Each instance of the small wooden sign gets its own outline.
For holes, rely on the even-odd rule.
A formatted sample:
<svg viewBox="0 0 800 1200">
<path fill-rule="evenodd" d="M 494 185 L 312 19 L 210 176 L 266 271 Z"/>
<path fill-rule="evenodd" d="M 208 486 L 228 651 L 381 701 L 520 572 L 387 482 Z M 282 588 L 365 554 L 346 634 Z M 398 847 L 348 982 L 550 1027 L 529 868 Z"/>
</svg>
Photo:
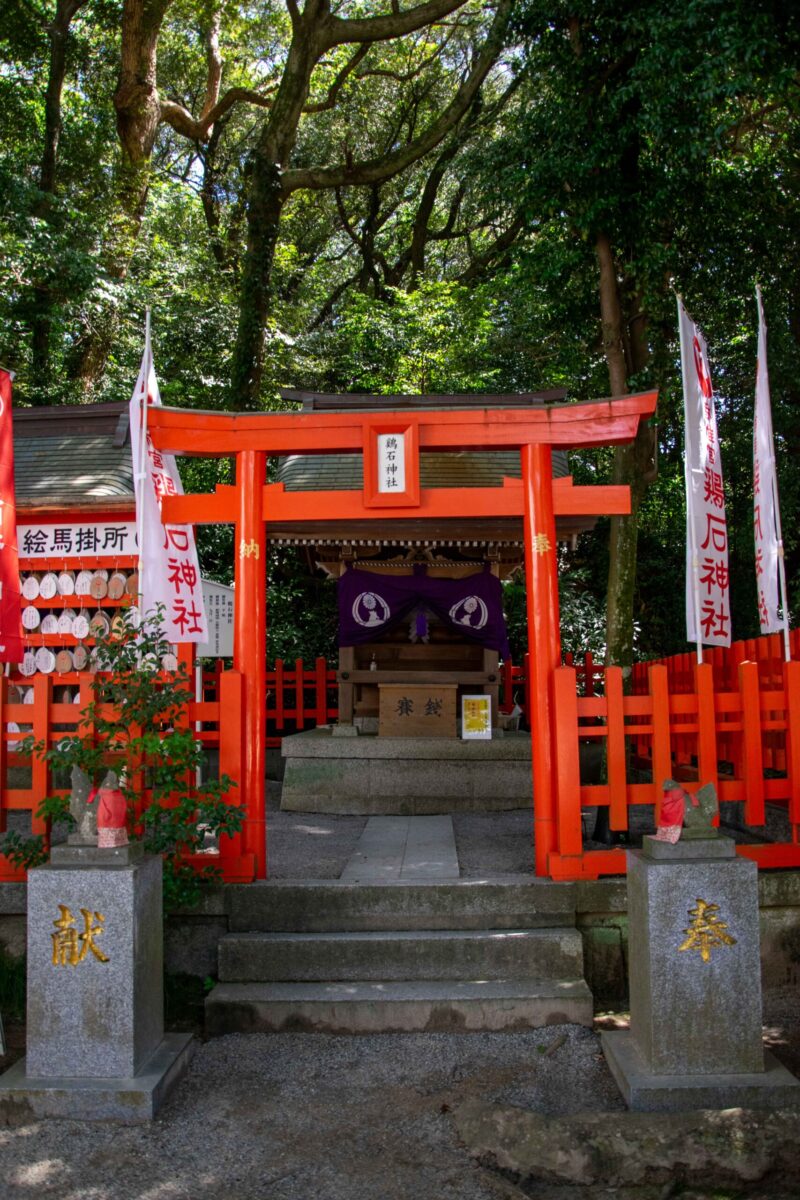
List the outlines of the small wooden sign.
<svg viewBox="0 0 800 1200">
<path fill-rule="evenodd" d="M 457 732 L 456 721 L 456 684 L 380 684 L 379 689 L 379 735 L 389 737 L 455 737 Z"/>
<path fill-rule="evenodd" d="M 487 695 L 462 696 L 462 738 L 467 740 L 476 739 L 491 739 L 492 733 L 491 702 L 491 696 Z"/>
</svg>

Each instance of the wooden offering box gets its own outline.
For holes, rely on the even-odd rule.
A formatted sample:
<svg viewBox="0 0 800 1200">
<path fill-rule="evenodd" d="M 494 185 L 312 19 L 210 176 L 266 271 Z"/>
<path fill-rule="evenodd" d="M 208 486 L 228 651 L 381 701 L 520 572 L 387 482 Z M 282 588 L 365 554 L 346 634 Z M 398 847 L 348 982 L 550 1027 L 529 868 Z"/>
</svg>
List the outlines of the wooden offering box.
<svg viewBox="0 0 800 1200">
<path fill-rule="evenodd" d="M 457 737 L 456 706 L 457 685 L 434 683 L 393 684 L 379 684 L 379 735 L 389 737 L 448 737 L 453 738 Z"/>
</svg>

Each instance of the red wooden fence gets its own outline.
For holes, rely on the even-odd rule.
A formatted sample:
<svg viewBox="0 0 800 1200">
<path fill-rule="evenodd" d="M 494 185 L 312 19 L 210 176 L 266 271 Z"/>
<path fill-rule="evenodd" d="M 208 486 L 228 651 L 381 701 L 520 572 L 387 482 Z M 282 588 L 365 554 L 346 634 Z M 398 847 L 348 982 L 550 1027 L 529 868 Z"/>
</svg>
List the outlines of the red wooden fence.
<svg viewBox="0 0 800 1200">
<path fill-rule="evenodd" d="M 786 840 L 738 847 L 762 866 L 800 866 L 800 662 L 783 663 L 779 637 L 738 643 L 728 652 L 712 651 L 701 668 L 690 655 L 677 655 L 660 663 L 635 665 L 631 695 L 624 695 L 621 669 L 597 666 L 588 653 L 578 665 L 570 656 L 554 675 L 557 839 L 547 867 L 553 879 L 590 878 L 626 870 L 623 849 L 586 849 L 582 815 L 587 807 L 608 806 L 611 830 L 628 830 L 631 805 L 649 805 L 656 820 L 663 779 L 677 776 L 691 789 L 714 781 L 722 802 L 741 801 L 747 827 L 764 826 L 768 803 L 783 809 L 787 828 Z M 25 731 L 50 745 L 76 728 L 79 715 L 93 695 L 94 677 L 86 674 L 79 679 L 80 705 L 57 701 L 52 676 L 36 676 L 31 683 L 33 704 L 9 703 L 7 680 L 0 686 L 0 830 L 4 829 L 8 811 L 31 810 L 33 831 L 49 839 L 49 829 L 34 815 L 43 796 L 55 793 L 46 762 L 22 760 L 16 748 Z M 311 667 L 279 661 L 267 675 L 267 746 L 279 746 L 283 735 L 337 719 L 337 672 L 320 657 Z M 219 670 L 202 674 L 201 698 L 190 703 L 188 717 L 205 747 L 219 750 L 220 772 L 240 781 L 242 753 L 242 686 L 239 674 Z M 217 863 L 226 881 L 253 879 L 253 866 L 245 833 L 223 841 L 216 856 L 197 855 L 198 864 Z M 501 669 L 501 708 L 509 712 L 516 701 L 527 717 L 527 662 L 521 667 L 506 662 Z M 582 758 L 590 746 L 600 746 L 603 772 L 601 783 L 582 778 Z M 0 881 L 25 878 L 0 855 Z M 793 632 L 793 649 L 800 651 L 800 631 Z"/>
<path fill-rule="evenodd" d="M 75 733 L 85 711 L 94 698 L 95 675 L 79 675 L 79 703 L 62 703 L 54 697 L 54 680 L 50 675 L 36 675 L 31 682 L 33 703 L 9 702 L 9 684 L 4 677 L 0 681 L 0 831 L 6 831 L 8 812 L 30 811 L 31 834 L 42 836 L 49 849 L 50 830 L 48 822 L 37 816 L 37 810 L 44 796 L 69 794 L 67 788 L 54 786 L 49 764 L 38 757 L 23 756 L 18 749 L 20 741 L 29 734 L 38 742 L 53 746 L 62 738 Z M 227 774 L 235 784 L 229 796 L 232 804 L 245 804 L 237 785 L 241 778 L 242 744 L 242 680 L 238 672 L 229 671 L 218 674 L 215 698 L 189 702 L 187 719 L 197 730 L 196 737 L 204 746 L 218 750 L 220 775 Z M 251 881 L 255 875 L 252 857 L 243 851 L 244 832 L 230 837 L 221 837 L 218 851 L 191 857 L 200 866 L 217 865 L 226 881 Z M 18 881 L 26 878 L 24 873 L 0 854 L 0 881 Z M 80 731 L 82 735 L 91 733 L 84 722 Z M 55 690 L 62 690 L 57 682 Z"/>
<path fill-rule="evenodd" d="M 278 748 L 284 735 L 336 721 L 338 714 L 338 686 L 336 669 L 330 666 L 324 657 L 316 657 L 313 667 L 307 667 L 301 658 L 289 665 L 280 659 L 276 660 L 275 668 L 266 672 L 267 701 L 266 706 L 267 730 L 267 748 Z M 202 679 L 203 696 L 215 699 L 220 667 L 213 671 L 204 671 Z"/>
<path fill-rule="evenodd" d="M 762 653 L 752 661 L 739 661 L 736 673 L 720 658 L 700 666 L 679 655 L 670 663 L 637 665 L 634 695 L 624 695 L 622 669 L 606 668 L 604 695 L 579 696 L 575 670 L 564 666 L 554 673 L 557 779 L 557 849 L 548 862 L 552 878 L 572 879 L 626 871 L 624 849 L 585 849 L 581 810 L 590 806 L 608 806 L 610 829 L 621 832 L 628 830 L 632 805 L 649 805 L 656 824 L 663 780 L 677 776 L 691 792 L 702 784 L 714 782 L 721 802 L 742 802 L 745 826 L 765 826 L 767 802 L 783 810 L 787 836 L 781 841 L 738 845 L 737 852 L 756 860 L 761 867 L 800 866 L 800 662 L 782 663 Z M 581 746 L 601 745 L 605 780 L 590 784 L 581 779 Z M 782 768 L 767 769 L 768 761 L 781 762 Z"/>
</svg>

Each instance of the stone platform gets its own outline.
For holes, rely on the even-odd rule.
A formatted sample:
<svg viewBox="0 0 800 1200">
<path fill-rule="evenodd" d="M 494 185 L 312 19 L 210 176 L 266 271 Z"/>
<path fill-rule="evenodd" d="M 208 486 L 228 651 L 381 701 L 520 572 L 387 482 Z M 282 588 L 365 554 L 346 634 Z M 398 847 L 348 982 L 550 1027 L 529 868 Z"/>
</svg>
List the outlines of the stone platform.
<svg viewBox="0 0 800 1200">
<path fill-rule="evenodd" d="M 282 747 L 285 766 L 281 804 L 282 810 L 357 815 L 425 815 L 464 811 L 496 811 L 529 807 L 532 794 L 530 735 L 512 732 L 488 741 L 435 738 L 388 738 L 370 734 L 347 737 L 334 736 L 328 727 L 284 737 Z"/>
<path fill-rule="evenodd" d="M 25 1058 L 17 1062 L 0 1078 L 0 1119 L 15 1124 L 31 1119 L 66 1119 L 80 1121 L 113 1121 L 130 1125 L 153 1120 L 167 1097 L 186 1072 L 197 1045 L 191 1033 L 174 1032 L 166 1034 L 152 1055 L 131 1077 L 93 1078 L 29 1076 Z"/>
</svg>

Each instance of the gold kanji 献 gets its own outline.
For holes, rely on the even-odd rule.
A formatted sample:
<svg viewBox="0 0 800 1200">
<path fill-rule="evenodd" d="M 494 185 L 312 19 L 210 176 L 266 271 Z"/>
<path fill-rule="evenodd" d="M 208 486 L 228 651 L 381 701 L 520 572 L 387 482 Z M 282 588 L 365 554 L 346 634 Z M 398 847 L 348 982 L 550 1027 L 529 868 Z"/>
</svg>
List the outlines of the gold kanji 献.
<svg viewBox="0 0 800 1200">
<path fill-rule="evenodd" d="M 104 916 L 100 913 L 82 908 L 80 910 L 84 923 L 83 931 L 79 931 L 75 918 L 67 906 L 59 904 L 60 918 L 53 922 L 57 931 L 51 934 L 52 940 L 52 964 L 59 966 L 76 966 L 87 958 L 89 951 L 100 962 L 104 963 L 109 961 L 96 944 L 95 939 L 104 933 Z"/>
</svg>

